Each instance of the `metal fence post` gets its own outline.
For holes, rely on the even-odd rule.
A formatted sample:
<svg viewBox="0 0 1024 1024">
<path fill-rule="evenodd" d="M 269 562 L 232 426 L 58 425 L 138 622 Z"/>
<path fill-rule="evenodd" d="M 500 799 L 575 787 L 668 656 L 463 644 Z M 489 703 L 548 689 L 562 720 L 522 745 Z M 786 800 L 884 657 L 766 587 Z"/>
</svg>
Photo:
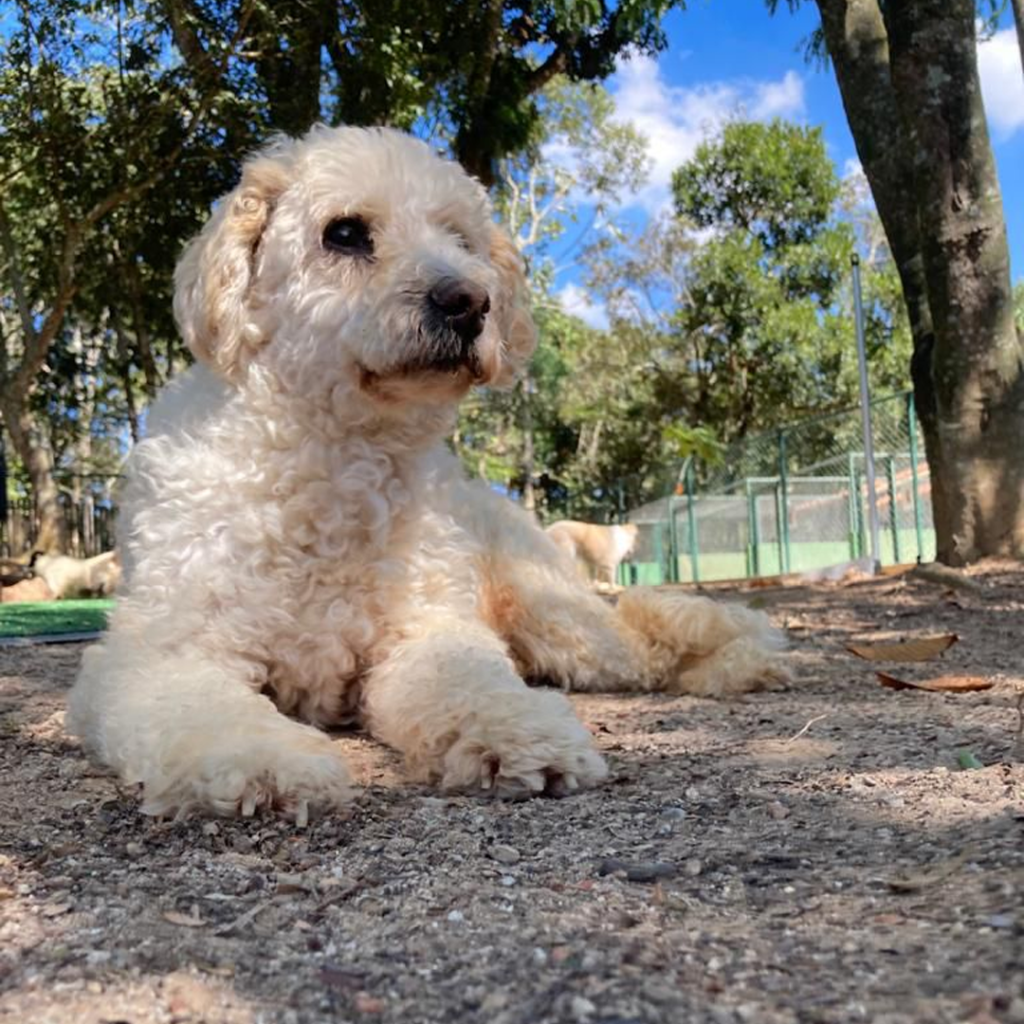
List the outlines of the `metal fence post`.
<svg viewBox="0 0 1024 1024">
<path fill-rule="evenodd" d="M 694 504 L 694 475 L 692 459 L 687 468 L 685 483 L 687 502 L 688 530 L 689 551 L 691 560 L 691 574 L 692 582 L 698 583 L 700 579 L 698 561 L 698 542 L 696 518 Z"/>
<path fill-rule="evenodd" d="M 679 582 L 679 550 L 677 520 L 677 499 L 670 495 L 668 503 L 669 529 L 669 560 L 667 576 L 667 582 Z"/>
<path fill-rule="evenodd" d="M 786 434 L 785 430 L 780 430 L 778 436 L 779 482 L 776 487 L 777 529 L 780 557 L 780 571 L 787 574 L 790 570 L 790 543 L 788 517 L 788 476 Z"/>
<path fill-rule="evenodd" d="M 911 464 L 913 495 L 913 502 L 917 548 L 917 563 L 921 562 L 923 550 L 923 525 L 919 482 L 916 415 L 913 392 L 908 392 L 906 397 L 907 401 L 907 420 L 909 436 L 909 447 Z"/>
<path fill-rule="evenodd" d="M 899 526 L 896 501 L 895 457 L 891 453 L 887 457 L 887 480 L 890 510 L 890 526 L 892 538 L 894 564 L 901 564 L 901 555 L 899 535 Z"/>
<path fill-rule="evenodd" d="M 853 454 L 847 453 L 847 466 L 848 488 L 847 492 L 848 542 L 850 558 L 854 560 L 859 557 L 859 539 L 857 535 L 857 516 L 854 491 L 855 481 Z"/>
<path fill-rule="evenodd" d="M 658 582 L 666 582 L 665 577 L 664 541 L 663 531 L 659 522 L 653 532 L 653 548 L 654 557 L 660 573 L 662 577 Z M 669 501 L 669 515 L 671 521 L 672 511 L 672 498 Z M 670 535 L 670 549 L 671 547 L 671 533 Z"/>
<path fill-rule="evenodd" d="M 748 558 L 748 576 L 760 576 L 760 533 L 757 509 L 757 497 L 752 483 L 748 478 L 745 483 L 748 509 L 748 530 L 750 554 Z"/>
<path fill-rule="evenodd" d="M 853 451 L 848 456 L 848 464 L 850 505 L 851 557 L 856 560 L 861 557 L 864 549 L 863 536 L 863 513 L 861 501 L 859 475 L 856 469 L 856 455 Z"/>
<path fill-rule="evenodd" d="M 855 252 L 851 257 L 854 303 L 855 331 L 859 371 L 862 427 L 864 447 L 865 470 L 868 492 L 868 517 L 873 568 L 876 572 L 881 562 L 880 539 L 880 527 L 878 514 L 871 412 L 871 403 L 866 351 L 863 308 L 862 304 L 859 259 Z"/>
</svg>

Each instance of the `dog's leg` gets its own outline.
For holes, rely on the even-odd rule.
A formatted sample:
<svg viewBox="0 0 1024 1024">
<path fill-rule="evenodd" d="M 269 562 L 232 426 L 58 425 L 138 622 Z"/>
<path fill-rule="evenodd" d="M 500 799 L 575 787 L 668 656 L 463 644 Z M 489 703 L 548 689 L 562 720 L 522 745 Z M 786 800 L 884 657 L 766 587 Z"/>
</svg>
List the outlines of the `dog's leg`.
<svg viewBox="0 0 1024 1024">
<path fill-rule="evenodd" d="M 622 591 L 615 606 L 592 593 L 555 565 L 518 559 L 514 561 L 495 558 L 491 563 L 490 592 L 498 595 L 492 620 L 495 629 L 505 637 L 522 674 L 559 681 L 566 688 L 596 691 L 621 690 L 656 690 L 712 696 L 726 696 L 779 684 L 790 677 L 781 654 L 782 640 L 762 613 L 707 598 L 635 587 Z"/>
<path fill-rule="evenodd" d="M 303 823 L 311 807 L 338 806 L 349 797 L 349 775 L 335 745 L 324 733 L 281 715 L 270 700 L 254 690 L 244 661 L 221 660 L 215 663 L 198 650 L 181 650 L 172 655 L 144 643 L 114 636 L 84 652 L 82 670 L 70 697 L 68 728 L 130 784 L 141 783 L 145 813 L 187 813 L 192 807 L 217 813 L 251 815 L 259 806 L 273 807 Z"/>
<path fill-rule="evenodd" d="M 607 770 L 586 728 L 580 723 L 567 699 L 557 692 L 531 689 L 519 678 L 500 640 L 479 622 L 437 621 L 418 629 L 414 637 L 400 642 L 364 682 L 364 714 L 373 735 L 404 753 L 410 768 L 420 777 L 439 780 L 444 789 L 488 790 L 502 796 L 516 797 L 545 792 L 559 794 L 601 781 Z"/>
<path fill-rule="evenodd" d="M 763 613 L 736 604 L 715 601 L 703 596 L 682 594 L 638 587 L 625 590 L 620 594 L 616 608 L 616 618 L 624 627 L 643 640 L 647 675 L 657 689 L 705 696 L 722 697 L 784 684 L 792 676 L 783 655 L 784 640 Z"/>
<path fill-rule="evenodd" d="M 483 618 L 506 643 L 522 676 L 553 680 L 567 688 L 592 691 L 649 690 L 722 696 L 759 689 L 785 681 L 790 676 L 781 654 L 782 640 L 763 613 L 701 597 L 641 587 L 625 589 L 614 607 L 583 583 L 552 536 L 539 531 L 532 520 L 506 500 L 490 494 L 475 496 L 475 508 L 483 511 L 470 521 L 485 554 L 481 561 Z"/>
</svg>

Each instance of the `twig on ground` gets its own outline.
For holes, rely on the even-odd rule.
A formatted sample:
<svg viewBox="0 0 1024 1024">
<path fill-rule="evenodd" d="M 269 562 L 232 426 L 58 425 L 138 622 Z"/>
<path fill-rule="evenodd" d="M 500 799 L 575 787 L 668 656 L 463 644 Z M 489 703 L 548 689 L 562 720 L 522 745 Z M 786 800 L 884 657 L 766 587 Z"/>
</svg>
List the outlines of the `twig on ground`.
<svg viewBox="0 0 1024 1024">
<path fill-rule="evenodd" d="M 800 730 L 788 739 L 784 741 L 787 745 L 794 742 L 806 733 L 815 723 L 828 717 L 830 713 L 824 713 L 810 719 Z"/>
<path fill-rule="evenodd" d="M 955 569 L 939 563 L 922 563 L 911 570 L 910 575 L 928 582 L 973 593 L 983 593 L 983 588 L 979 582 Z"/>
<path fill-rule="evenodd" d="M 271 901 L 268 900 L 257 904 L 250 908 L 234 920 L 216 929 L 213 934 L 217 936 L 223 936 L 243 927 L 248 924 L 265 909 L 271 905 Z"/>
<path fill-rule="evenodd" d="M 888 884 L 891 889 L 902 892 L 913 892 L 941 882 L 953 874 L 975 854 L 974 845 L 968 845 L 959 853 L 945 861 L 931 866 L 929 870 L 918 873 L 910 873 L 888 879 Z"/>
</svg>

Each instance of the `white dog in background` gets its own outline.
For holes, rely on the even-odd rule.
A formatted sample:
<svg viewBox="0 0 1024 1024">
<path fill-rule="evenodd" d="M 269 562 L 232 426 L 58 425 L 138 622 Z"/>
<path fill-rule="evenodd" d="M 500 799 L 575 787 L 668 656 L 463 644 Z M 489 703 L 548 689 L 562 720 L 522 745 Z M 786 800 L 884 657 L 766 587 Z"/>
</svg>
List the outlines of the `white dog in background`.
<svg viewBox="0 0 1024 1024">
<path fill-rule="evenodd" d="M 544 532 L 574 559 L 584 563 L 597 582 L 611 585 L 616 583 L 616 572 L 620 564 L 635 548 L 638 532 L 638 526 L 634 523 L 609 525 L 594 524 L 572 520 L 560 520 L 549 525 Z"/>
<path fill-rule="evenodd" d="M 454 425 L 458 401 L 474 383 L 507 384 L 535 345 L 518 254 L 495 224 L 484 188 L 418 141 L 392 130 L 319 127 L 299 141 L 280 139 L 245 163 L 242 180 L 187 249 L 177 270 L 175 312 L 186 341 L 204 365 L 175 380 L 151 413 L 150 435 L 133 453 L 121 527 L 126 581 L 106 639 L 88 651 L 70 701 L 69 726 L 127 781 L 143 784 L 144 810 L 154 813 L 202 808 L 227 814 L 271 805 L 303 822 L 312 806 L 337 806 L 349 797 L 349 776 L 338 745 L 318 728 L 355 720 L 404 754 L 411 771 L 446 787 L 511 795 L 567 791 L 602 780 L 607 768 L 563 694 L 526 686 L 524 676 L 588 690 L 651 689 L 719 695 L 748 690 L 784 676 L 773 633 L 761 613 L 653 591 L 628 590 L 613 609 L 587 589 L 568 559 L 527 515 L 480 483 L 467 482 L 442 442 Z"/>
<path fill-rule="evenodd" d="M 55 599 L 89 596 L 110 596 L 116 591 L 121 578 L 121 567 L 117 553 L 111 550 L 89 558 L 80 558 L 59 554 L 49 554 L 37 551 L 32 554 L 29 564 L 35 575 L 46 582 Z"/>
</svg>

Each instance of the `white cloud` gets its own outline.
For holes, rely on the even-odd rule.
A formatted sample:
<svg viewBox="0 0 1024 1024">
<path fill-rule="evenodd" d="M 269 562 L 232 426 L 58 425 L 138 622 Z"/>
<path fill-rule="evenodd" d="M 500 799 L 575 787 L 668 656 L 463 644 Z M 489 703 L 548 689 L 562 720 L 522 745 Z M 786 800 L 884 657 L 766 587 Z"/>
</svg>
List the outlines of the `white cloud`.
<svg viewBox="0 0 1024 1024">
<path fill-rule="evenodd" d="M 843 180 L 850 179 L 858 179 L 864 177 L 863 167 L 859 158 L 853 157 L 849 157 L 844 162 L 841 176 Z"/>
<path fill-rule="evenodd" d="M 650 212 L 660 211 L 669 203 L 671 173 L 693 155 L 700 142 L 717 131 L 729 118 L 740 115 L 759 120 L 775 117 L 799 117 L 805 110 L 803 80 L 797 72 L 789 71 L 778 81 L 736 80 L 704 83 L 693 86 L 672 86 L 664 80 L 656 61 L 650 57 L 636 55 L 620 63 L 611 84 L 617 119 L 631 122 L 647 137 L 653 166 L 650 182 L 636 197 L 636 201 Z"/>
<path fill-rule="evenodd" d="M 582 288 L 570 281 L 556 293 L 556 297 L 564 310 L 568 313 L 578 317 L 590 326 L 600 329 L 607 329 L 609 322 L 607 310 L 603 302 L 596 301 Z"/>
<path fill-rule="evenodd" d="M 986 113 L 994 136 L 998 139 L 1005 139 L 1024 127 L 1024 76 L 1022 72 L 1021 53 L 1014 29 L 1010 28 L 995 33 L 991 38 L 980 42 L 978 48 L 979 70 Z"/>
<path fill-rule="evenodd" d="M 786 73 L 781 81 L 757 83 L 754 88 L 754 93 L 749 113 L 756 120 L 766 120 L 776 117 L 792 117 L 804 112 L 804 91 L 803 80 L 797 72 L 791 70 Z"/>
</svg>

